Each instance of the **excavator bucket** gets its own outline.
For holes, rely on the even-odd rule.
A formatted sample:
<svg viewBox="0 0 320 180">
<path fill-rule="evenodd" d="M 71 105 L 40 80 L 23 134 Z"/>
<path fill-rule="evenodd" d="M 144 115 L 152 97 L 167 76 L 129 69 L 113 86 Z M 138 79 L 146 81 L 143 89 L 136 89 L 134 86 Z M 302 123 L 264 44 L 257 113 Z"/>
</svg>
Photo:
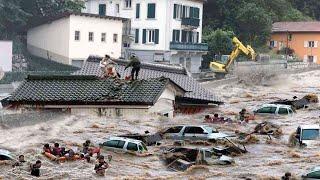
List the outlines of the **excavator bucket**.
<svg viewBox="0 0 320 180">
<path fill-rule="evenodd" d="M 227 72 L 225 68 L 225 64 L 220 63 L 218 62 L 211 62 L 210 65 L 210 69 L 215 73 L 227 73 Z"/>
</svg>

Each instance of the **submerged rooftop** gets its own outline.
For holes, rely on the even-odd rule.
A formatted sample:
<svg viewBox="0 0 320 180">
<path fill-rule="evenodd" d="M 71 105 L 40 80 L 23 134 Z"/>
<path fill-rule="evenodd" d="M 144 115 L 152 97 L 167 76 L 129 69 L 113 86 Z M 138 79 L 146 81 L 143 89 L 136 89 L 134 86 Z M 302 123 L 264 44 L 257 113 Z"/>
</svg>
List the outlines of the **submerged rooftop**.
<svg viewBox="0 0 320 180">
<path fill-rule="evenodd" d="M 217 96 L 203 87 L 192 77 L 188 76 L 187 72 L 184 68 L 177 66 L 166 65 L 160 64 L 142 63 L 141 68 L 138 79 L 150 79 L 154 78 L 165 77 L 170 79 L 185 90 L 186 92 L 183 98 L 190 101 L 201 101 L 206 103 L 210 103 L 221 104 L 222 100 Z M 74 75 L 92 75 L 100 77 L 103 73 L 99 67 L 99 63 L 103 57 L 90 56 L 87 60 L 83 66 L 82 69 L 74 73 Z M 116 64 L 117 62 L 116 68 L 117 72 L 123 77 L 124 77 L 130 74 L 130 70 L 128 68 L 125 72 L 125 66 L 128 61 L 124 60 L 115 60 Z"/>
</svg>

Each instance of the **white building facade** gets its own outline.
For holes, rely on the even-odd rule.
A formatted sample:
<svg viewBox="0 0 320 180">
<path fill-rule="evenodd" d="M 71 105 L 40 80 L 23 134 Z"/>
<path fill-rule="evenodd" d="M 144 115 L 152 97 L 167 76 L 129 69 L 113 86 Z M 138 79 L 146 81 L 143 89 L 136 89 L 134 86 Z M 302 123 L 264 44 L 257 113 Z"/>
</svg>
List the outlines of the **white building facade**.
<svg viewBox="0 0 320 180">
<path fill-rule="evenodd" d="M 27 37 L 27 43 L 29 52 L 33 55 L 65 64 L 77 66 L 81 66 L 83 62 L 87 59 L 89 55 L 96 55 L 103 56 L 107 54 L 114 58 L 119 58 L 121 55 L 122 33 L 124 19 L 117 17 L 100 17 L 99 15 L 95 15 L 80 13 L 66 13 L 47 22 L 38 25 L 28 30 Z"/>
<path fill-rule="evenodd" d="M 122 56 L 126 58 L 130 53 L 134 53 L 144 62 L 150 62 L 176 64 L 180 64 L 187 68 L 191 73 L 199 73 L 203 54 L 207 53 L 208 48 L 207 44 L 202 43 L 202 26 L 203 6 L 204 0 L 87 0 L 83 12 L 103 15 L 123 17 L 131 20 L 131 24 L 128 29 L 124 31 L 123 53 Z"/>
</svg>

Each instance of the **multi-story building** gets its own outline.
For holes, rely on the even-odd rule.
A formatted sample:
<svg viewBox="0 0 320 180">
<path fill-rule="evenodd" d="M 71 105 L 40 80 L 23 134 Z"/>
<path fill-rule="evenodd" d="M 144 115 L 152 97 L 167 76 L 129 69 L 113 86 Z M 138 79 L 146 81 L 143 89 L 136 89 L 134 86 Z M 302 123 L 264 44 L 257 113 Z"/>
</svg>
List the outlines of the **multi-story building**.
<svg viewBox="0 0 320 180">
<path fill-rule="evenodd" d="M 318 43 L 320 40 L 320 21 L 313 21 L 311 22 L 277 22 L 273 24 L 271 38 L 269 42 L 269 46 L 275 51 L 279 51 L 286 47 L 290 48 L 290 49 L 294 50 L 294 53 L 297 57 L 305 62 L 314 63 L 320 64 L 320 53 Z"/>
<path fill-rule="evenodd" d="M 123 46 L 122 56 L 126 58 L 129 54 L 134 53 L 144 62 L 150 62 L 176 64 L 181 64 L 193 73 L 199 73 L 202 59 L 202 55 L 206 54 L 208 49 L 207 44 L 201 42 L 202 36 L 202 26 L 203 4 L 206 0 L 119 0 L 87 0 L 83 12 L 111 16 L 116 16 L 131 19 L 130 23 L 124 31 Z"/>
<path fill-rule="evenodd" d="M 63 13 L 56 16 L 47 17 L 38 22 L 28 29 L 27 36 L 27 46 L 30 53 L 36 56 L 62 63 L 81 67 L 83 62 L 91 55 L 96 55 L 103 56 L 107 54 L 114 58 L 119 58 L 121 55 L 122 37 L 123 21 L 127 20 L 119 17 L 101 16 L 95 14 L 79 13 Z"/>
</svg>

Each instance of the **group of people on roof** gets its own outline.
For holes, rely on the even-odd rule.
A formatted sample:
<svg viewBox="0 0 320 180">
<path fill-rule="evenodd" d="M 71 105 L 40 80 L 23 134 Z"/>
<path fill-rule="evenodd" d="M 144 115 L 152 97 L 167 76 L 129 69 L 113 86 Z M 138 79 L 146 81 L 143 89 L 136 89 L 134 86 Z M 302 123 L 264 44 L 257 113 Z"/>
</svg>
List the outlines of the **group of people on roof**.
<svg viewBox="0 0 320 180">
<path fill-rule="evenodd" d="M 103 73 L 103 78 L 109 78 L 107 77 L 116 78 L 121 78 L 121 76 L 116 70 L 115 65 L 118 64 L 114 62 L 109 55 L 105 55 L 105 56 L 100 62 L 100 66 Z M 133 53 L 130 57 L 130 60 L 126 66 L 125 65 L 125 70 L 130 67 L 132 67 L 130 76 L 125 77 L 125 79 L 129 80 L 129 79 L 133 80 L 137 80 L 140 71 L 141 65 L 141 63 L 138 57 L 134 54 Z"/>
</svg>

